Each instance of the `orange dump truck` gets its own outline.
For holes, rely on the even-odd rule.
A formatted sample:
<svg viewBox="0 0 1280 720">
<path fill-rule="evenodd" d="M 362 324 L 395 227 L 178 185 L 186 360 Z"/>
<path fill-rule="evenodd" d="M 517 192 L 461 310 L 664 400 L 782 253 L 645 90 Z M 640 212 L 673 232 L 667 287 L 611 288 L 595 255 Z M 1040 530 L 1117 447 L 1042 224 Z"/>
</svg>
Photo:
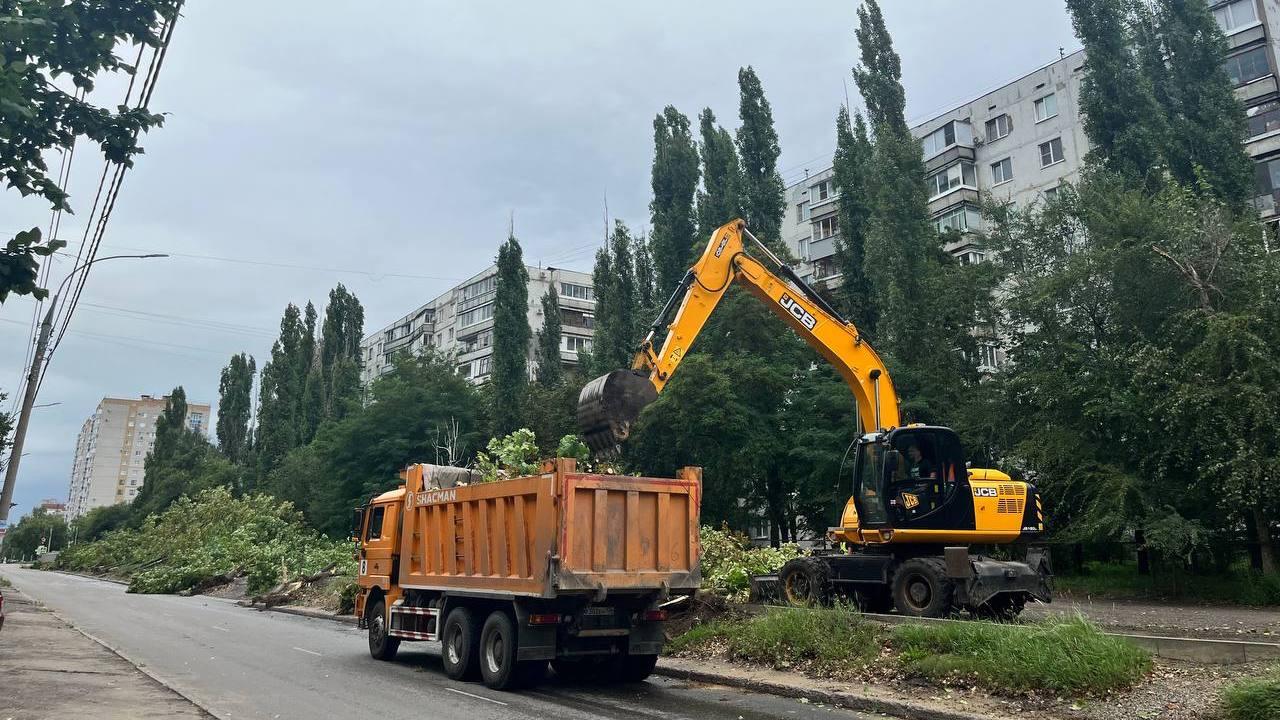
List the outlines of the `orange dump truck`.
<svg viewBox="0 0 1280 720">
<path fill-rule="evenodd" d="M 445 672 L 453 679 L 480 679 L 495 690 L 530 684 L 544 677 L 549 660 L 560 674 L 604 672 L 617 680 L 641 680 L 649 675 L 663 646 L 664 605 L 696 589 L 700 581 L 698 540 L 701 470 L 687 467 L 674 479 L 581 473 L 570 458 L 544 463 L 542 474 L 487 483 L 466 484 L 468 470 L 416 464 L 402 472 L 403 486 L 377 496 L 356 511 L 360 590 L 355 613 L 368 633 L 369 649 L 375 659 L 392 660 L 401 641 L 440 641 Z"/>
</svg>

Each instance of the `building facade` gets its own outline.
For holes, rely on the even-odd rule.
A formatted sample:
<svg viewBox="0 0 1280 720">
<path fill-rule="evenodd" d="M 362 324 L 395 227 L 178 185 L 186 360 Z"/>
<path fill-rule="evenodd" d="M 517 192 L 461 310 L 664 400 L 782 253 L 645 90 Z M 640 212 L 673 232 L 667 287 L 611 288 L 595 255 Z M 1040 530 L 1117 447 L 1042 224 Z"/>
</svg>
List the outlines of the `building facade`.
<svg viewBox="0 0 1280 720">
<path fill-rule="evenodd" d="M 497 266 L 491 266 L 387 326 L 365 337 L 361 345 L 361 381 L 366 385 L 392 370 L 394 357 L 401 353 L 417 354 L 430 347 L 455 359 L 459 373 L 477 383 L 487 380 L 492 368 L 493 312 L 497 286 Z M 543 324 L 542 298 L 553 285 L 558 292 L 562 324 L 561 359 L 567 365 L 577 365 L 580 352 L 590 352 L 594 332 L 595 300 L 591 274 L 564 269 L 528 267 L 528 321 L 535 333 Z M 532 342 L 529 351 L 531 373 L 535 369 Z"/>
<path fill-rule="evenodd" d="M 945 248 L 964 263 L 982 262 L 985 252 L 973 232 L 983 229 L 978 200 L 984 194 L 1022 207 L 1052 195 L 1060 185 L 1078 180 L 1089 145 L 1083 129 L 1079 103 L 1080 85 L 1085 73 L 1085 53 L 1081 49 L 1012 82 L 911 128 L 920 140 L 926 166 L 930 213 L 940 231 L 955 230 Z M 1280 47 L 1280 0 L 1234 0 L 1211 3 L 1212 11 L 1227 40 L 1229 51 L 1225 67 L 1248 116 L 1247 151 L 1256 163 L 1256 206 L 1265 222 L 1280 226 L 1280 87 L 1277 83 L 1277 51 Z M 836 215 L 839 197 L 829 166 L 786 188 L 787 208 L 781 235 L 800 261 L 798 272 L 806 281 L 839 284 L 839 275 L 834 256 L 839 227 Z M 980 349 L 979 366 L 990 370 L 1003 362 L 1003 352 L 993 343 Z"/>
<path fill-rule="evenodd" d="M 167 396 L 156 397 L 144 395 L 137 399 L 128 399 L 104 397 L 93 414 L 85 422 L 77 439 L 66 508 L 67 520 L 81 516 L 96 507 L 132 501 L 144 483 L 144 461 L 155 443 L 155 424 L 165 408 Z M 190 430 L 207 437 L 211 420 L 211 407 L 206 404 L 187 404 L 186 426 Z"/>
</svg>

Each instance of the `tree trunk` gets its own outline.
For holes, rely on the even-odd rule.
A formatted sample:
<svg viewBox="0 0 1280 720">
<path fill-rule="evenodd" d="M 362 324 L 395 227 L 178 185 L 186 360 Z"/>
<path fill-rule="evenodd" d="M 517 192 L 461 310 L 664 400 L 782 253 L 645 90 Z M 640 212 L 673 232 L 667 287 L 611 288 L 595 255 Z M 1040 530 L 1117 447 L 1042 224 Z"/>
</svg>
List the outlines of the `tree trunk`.
<svg viewBox="0 0 1280 720">
<path fill-rule="evenodd" d="M 1084 556 L 1083 543 L 1078 542 L 1073 544 L 1072 549 L 1072 561 L 1077 575 L 1084 575 Z"/>
<path fill-rule="evenodd" d="M 1244 517 L 1246 529 L 1246 545 L 1250 559 L 1250 565 L 1251 569 L 1257 572 L 1262 572 L 1263 568 L 1262 562 L 1261 545 L 1258 541 L 1257 525 L 1254 518 L 1254 513 L 1252 511 L 1245 513 Z"/>
<path fill-rule="evenodd" d="M 1138 573 L 1141 575 L 1150 575 L 1150 562 L 1149 551 L 1145 544 L 1145 535 L 1142 529 L 1135 530 L 1135 541 L 1137 548 L 1137 559 Z"/>
<path fill-rule="evenodd" d="M 1261 570 L 1265 575 L 1273 575 L 1276 571 L 1275 557 L 1271 539 L 1270 521 L 1261 507 L 1254 507 L 1253 512 L 1253 517 L 1258 545 Z"/>
</svg>

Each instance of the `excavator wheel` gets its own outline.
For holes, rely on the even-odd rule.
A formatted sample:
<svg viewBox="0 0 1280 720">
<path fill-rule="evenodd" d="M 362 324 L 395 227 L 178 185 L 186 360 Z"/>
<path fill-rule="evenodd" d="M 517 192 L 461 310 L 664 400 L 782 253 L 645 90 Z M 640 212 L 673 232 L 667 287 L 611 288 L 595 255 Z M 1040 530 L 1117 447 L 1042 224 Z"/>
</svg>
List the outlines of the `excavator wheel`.
<svg viewBox="0 0 1280 720">
<path fill-rule="evenodd" d="M 789 561 L 783 566 L 778 575 L 781 599 L 788 605 L 795 607 L 813 607 L 827 604 L 830 596 L 829 568 L 823 561 L 814 557 L 799 557 Z"/>
<path fill-rule="evenodd" d="M 911 558 L 902 563 L 894 574 L 891 588 L 895 607 L 901 614 L 914 617 L 944 617 L 952 613 L 954 585 L 946 575 L 944 561 L 939 558 Z"/>
<path fill-rule="evenodd" d="M 657 392 L 652 383 L 647 377 L 630 370 L 616 370 L 593 380 L 584 387 L 580 393 L 577 415 L 579 427 L 584 441 L 593 452 L 606 454 L 615 451 L 618 445 L 629 436 L 632 425 L 639 416 L 644 407 L 656 400 Z"/>
</svg>

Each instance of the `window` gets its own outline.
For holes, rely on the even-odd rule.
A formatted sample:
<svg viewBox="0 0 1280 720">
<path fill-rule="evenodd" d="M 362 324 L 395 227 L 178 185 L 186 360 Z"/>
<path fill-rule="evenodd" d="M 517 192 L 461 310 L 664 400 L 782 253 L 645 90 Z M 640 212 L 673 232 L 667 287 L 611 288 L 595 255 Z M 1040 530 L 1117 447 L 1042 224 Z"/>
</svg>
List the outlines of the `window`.
<svg viewBox="0 0 1280 720">
<path fill-rule="evenodd" d="M 938 154 L 956 143 L 955 121 L 951 121 L 924 137 L 921 142 L 924 156 L 928 158 Z"/>
<path fill-rule="evenodd" d="M 796 212 L 797 222 L 803 222 L 810 219 L 809 201 L 804 201 L 796 204 Z"/>
<path fill-rule="evenodd" d="M 824 180 L 815 185 L 810 188 L 810 203 L 817 204 L 834 197 L 834 191 L 832 183 L 828 180 Z"/>
<path fill-rule="evenodd" d="M 968 162 L 961 162 L 937 173 L 927 179 L 927 184 L 932 200 L 962 185 L 970 187 L 976 187 L 975 174 L 973 164 Z"/>
<path fill-rule="evenodd" d="M 1258 22 L 1255 0 L 1237 0 L 1213 11 L 1214 16 L 1224 33 L 1230 34 L 1247 26 Z"/>
<path fill-rule="evenodd" d="M 986 138 L 987 142 L 992 142 L 1008 135 L 1011 130 L 1011 118 L 1007 113 L 986 121 Z"/>
<path fill-rule="evenodd" d="M 492 356 L 479 358 L 474 364 L 475 366 L 475 377 L 487 376 L 491 372 L 492 364 Z"/>
<path fill-rule="evenodd" d="M 943 213 L 935 219 L 935 225 L 939 233 L 945 233 L 951 230 L 962 232 L 969 230 L 976 230 L 980 228 L 981 218 L 979 210 L 974 206 L 966 204 Z"/>
<path fill-rule="evenodd" d="M 992 183 L 998 185 L 1009 181 L 1013 179 L 1013 175 L 1011 158 L 1006 158 L 991 164 Z"/>
<path fill-rule="evenodd" d="M 563 349 L 572 352 L 589 352 L 592 347 L 591 339 L 589 338 L 570 335 L 563 335 Z"/>
<path fill-rule="evenodd" d="M 381 538 L 382 529 L 386 506 L 384 505 L 378 505 L 373 508 L 372 513 L 368 522 L 365 540 L 373 540 Z"/>
<path fill-rule="evenodd" d="M 1047 167 L 1064 160 L 1062 143 L 1060 138 L 1055 138 L 1047 142 L 1039 145 L 1041 167 Z"/>
<path fill-rule="evenodd" d="M 1056 94 L 1050 94 L 1035 100 L 1034 106 L 1036 122 L 1041 122 L 1051 118 L 1057 116 L 1058 112 L 1056 98 Z"/>
<path fill-rule="evenodd" d="M 485 305 L 465 312 L 459 315 L 458 322 L 461 327 L 467 327 L 478 323 L 493 317 L 494 304 L 490 303 Z"/>
<path fill-rule="evenodd" d="M 1280 129 L 1280 102 L 1273 101 L 1259 106 L 1249 108 L 1246 113 L 1248 117 L 1248 137 L 1252 138 L 1275 131 Z"/>
<path fill-rule="evenodd" d="M 977 264 L 983 261 L 985 255 L 979 251 L 972 250 L 959 254 L 957 257 L 961 265 L 968 265 Z"/>
<path fill-rule="evenodd" d="M 565 296 L 583 300 L 591 301 L 595 299 L 593 289 L 591 286 L 565 282 L 562 281 L 560 294 Z"/>
<path fill-rule="evenodd" d="M 562 324 L 565 325 L 590 329 L 594 329 L 594 315 L 590 313 L 586 313 L 576 310 L 568 308 L 561 308 Z"/>
<path fill-rule="evenodd" d="M 1253 202 L 1256 208 L 1261 212 L 1275 212 L 1280 188 L 1280 158 L 1278 158 L 1256 164 L 1255 174 L 1256 196 Z"/>
<path fill-rule="evenodd" d="M 496 291 L 497 283 L 497 276 L 493 275 L 485 278 L 469 285 L 465 286 L 461 289 L 461 295 L 463 300 L 474 298 L 490 292 Z"/>
<path fill-rule="evenodd" d="M 835 258 L 832 256 L 819 259 L 813 263 L 813 273 L 815 278 L 820 280 L 832 277 L 837 274 L 835 263 Z"/>
<path fill-rule="evenodd" d="M 978 366 L 988 368 L 995 368 L 999 366 L 997 349 L 994 345 L 984 344 L 978 347 Z"/>
<path fill-rule="evenodd" d="M 835 215 L 831 215 L 820 220 L 814 224 L 814 240 L 822 240 L 833 237 L 839 233 L 837 217 Z"/>
<path fill-rule="evenodd" d="M 1241 54 L 1228 58 L 1225 63 L 1225 69 L 1233 84 L 1241 85 L 1270 74 L 1270 69 L 1265 46 L 1258 46 Z"/>
<path fill-rule="evenodd" d="M 1061 187 L 1057 186 L 1058 187 L 1046 188 L 1043 192 L 1046 201 L 1052 201 L 1056 199 L 1060 193 Z"/>
</svg>

